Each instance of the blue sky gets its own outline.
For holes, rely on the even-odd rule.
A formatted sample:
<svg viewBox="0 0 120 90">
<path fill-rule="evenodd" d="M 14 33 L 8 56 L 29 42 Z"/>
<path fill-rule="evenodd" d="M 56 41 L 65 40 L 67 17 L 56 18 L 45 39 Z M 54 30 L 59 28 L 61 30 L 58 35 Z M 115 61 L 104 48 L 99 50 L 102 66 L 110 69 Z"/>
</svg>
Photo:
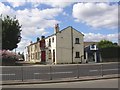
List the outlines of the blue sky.
<svg viewBox="0 0 120 90">
<path fill-rule="evenodd" d="M 11 0 L 6 0 L 6 2 L 0 2 L 0 14 L 6 15 L 10 15 L 12 17 L 16 16 L 22 26 L 22 31 L 21 36 L 22 34 L 22 39 L 20 43 L 18 45 L 17 51 L 21 51 L 21 53 L 24 49 L 30 42 L 31 41 L 35 42 L 37 37 L 41 37 L 41 35 L 49 36 L 49 35 L 53 34 L 54 30 L 54 25 L 58 23 L 60 27 L 60 31 L 68 26 L 72 26 L 73 27 L 84 34 L 84 41 L 99 41 L 103 39 L 112 40 L 110 41 L 117 42 L 118 38 L 118 6 L 117 2 L 112 3 L 108 2 L 105 3 L 101 2 L 97 3 L 93 2 L 64 2 L 64 0 L 61 0 L 61 2 L 49 0 L 45 2 L 44 1 L 38 2 L 40 1 L 32 2 L 11 2 Z"/>
</svg>

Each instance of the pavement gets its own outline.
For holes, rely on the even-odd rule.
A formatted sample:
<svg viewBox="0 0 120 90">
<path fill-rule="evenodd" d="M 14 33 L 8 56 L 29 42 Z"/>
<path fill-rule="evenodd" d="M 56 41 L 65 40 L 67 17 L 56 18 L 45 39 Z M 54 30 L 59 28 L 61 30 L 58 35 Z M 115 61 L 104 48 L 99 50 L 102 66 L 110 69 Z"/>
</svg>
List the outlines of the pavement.
<svg viewBox="0 0 120 90">
<path fill-rule="evenodd" d="M 10 81 L 11 80 L 7 81 L 2 81 L 2 83 L 0 83 L 2 85 L 16 85 L 29 84 L 39 84 L 52 83 L 58 83 L 67 82 L 71 82 L 84 81 L 96 80 L 105 79 L 109 79 L 118 78 L 119 80 L 120 76 L 117 74 L 114 74 L 112 75 L 97 76 L 88 76 L 76 78 L 65 78 L 57 80 L 53 80 L 43 81 L 35 80 L 31 79 L 33 80 L 22 81 L 16 80 L 12 81 L 14 80 Z"/>
<path fill-rule="evenodd" d="M 52 64 L 54 63 L 48 64 L 41 64 L 29 62 L 25 61 L 22 61 L 18 63 L 23 63 L 23 66 L 32 66 L 30 67 L 35 66 L 52 66 L 50 65 L 55 66 L 63 66 L 66 65 L 64 66 L 75 65 L 77 64 Z M 82 63 L 79 65 L 88 65 L 89 64 L 90 65 L 101 64 L 99 65 L 104 64 L 102 65 L 107 64 L 117 64 L 115 63 L 120 64 L 120 62 L 103 62 L 97 63 L 93 62 L 89 62 L 87 63 Z M 4 67 L 4 66 L 3 65 L 3 67 Z M 6 67 L 6 66 L 5 65 L 5 67 Z"/>
</svg>

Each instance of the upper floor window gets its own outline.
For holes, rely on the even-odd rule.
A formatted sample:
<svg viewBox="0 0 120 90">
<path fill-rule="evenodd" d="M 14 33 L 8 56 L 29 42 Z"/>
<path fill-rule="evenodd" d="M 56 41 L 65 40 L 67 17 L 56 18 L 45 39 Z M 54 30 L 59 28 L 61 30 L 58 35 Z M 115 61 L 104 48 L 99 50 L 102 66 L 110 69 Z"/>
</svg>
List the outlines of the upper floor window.
<svg viewBox="0 0 120 90">
<path fill-rule="evenodd" d="M 35 45 L 35 49 L 33 50 L 37 50 L 37 45 Z"/>
<path fill-rule="evenodd" d="M 51 39 L 49 39 L 49 46 L 51 46 Z"/>
<path fill-rule="evenodd" d="M 76 52 L 76 54 L 75 58 L 80 58 L 80 52 Z"/>
<path fill-rule="evenodd" d="M 32 50 L 32 45 L 31 47 L 31 52 Z"/>
<path fill-rule="evenodd" d="M 52 42 L 54 42 L 54 36 L 52 39 Z"/>
<path fill-rule="evenodd" d="M 80 42 L 79 43 L 79 38 L 75 38 L 75 44 L 79 44 Z"/>
</svg>

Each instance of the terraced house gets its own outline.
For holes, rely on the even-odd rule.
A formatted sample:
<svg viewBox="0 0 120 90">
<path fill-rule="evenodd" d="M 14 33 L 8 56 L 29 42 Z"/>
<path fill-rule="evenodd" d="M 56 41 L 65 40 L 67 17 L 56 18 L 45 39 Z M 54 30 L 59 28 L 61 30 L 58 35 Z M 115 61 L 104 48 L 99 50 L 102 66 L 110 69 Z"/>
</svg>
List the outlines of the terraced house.
<svg viewBox="0 0 120 90">
<path fill-rule="evenodd" d="M 71 26 L 69 26 L 63 29 L 64 30 L 59 30 L 59 26 L 60 25 L 56 24 L 54 30 L 54 34 L 51 35 L 47 37 L 43 36 L 42 35 L 41 39 L 34 43 L 32 43 L 28 46 L 27 47 L 26 49 L 27 53 L 26 52 L 27 59 L 25 60 L 29 61 L 38 62 L 53 63 L 55 64 L 64 63 L 80 63 L 83 59 L 84 61 L 84 46 L 83 39 L 84 35 L 80 32 L 75 29 Z"/>
</svg>

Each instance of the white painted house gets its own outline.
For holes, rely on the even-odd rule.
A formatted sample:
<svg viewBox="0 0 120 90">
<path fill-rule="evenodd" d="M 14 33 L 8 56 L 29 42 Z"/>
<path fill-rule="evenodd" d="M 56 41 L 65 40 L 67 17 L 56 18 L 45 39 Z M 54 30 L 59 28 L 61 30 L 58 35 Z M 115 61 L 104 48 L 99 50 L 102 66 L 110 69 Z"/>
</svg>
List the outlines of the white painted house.
<svg viewBox="0 0 120 90">
<path fill-rule="evenodd" d="M 66 63 L 78 63 L 82 61 L 83 59 L 84 61 L 84 46 L 83 39 L 84 35 L 80 32 L 75 29 L 71 26 L 69 26 L 64 29 L 60 31 L 59 29 L 59 25 L 57 24 L 55 25 L 54 34 L 45 38 L 45 58 L 46 58 L 45 62 L 48 63 L 53 63 L 57 64 Z"/>
<path fill-rule="evenodd" d="M 27 47 L 25 47 L 24 52 L 24 60 L 27 61 L 28 59 L 27 54 L 28 56 Z"/>
</svg>

